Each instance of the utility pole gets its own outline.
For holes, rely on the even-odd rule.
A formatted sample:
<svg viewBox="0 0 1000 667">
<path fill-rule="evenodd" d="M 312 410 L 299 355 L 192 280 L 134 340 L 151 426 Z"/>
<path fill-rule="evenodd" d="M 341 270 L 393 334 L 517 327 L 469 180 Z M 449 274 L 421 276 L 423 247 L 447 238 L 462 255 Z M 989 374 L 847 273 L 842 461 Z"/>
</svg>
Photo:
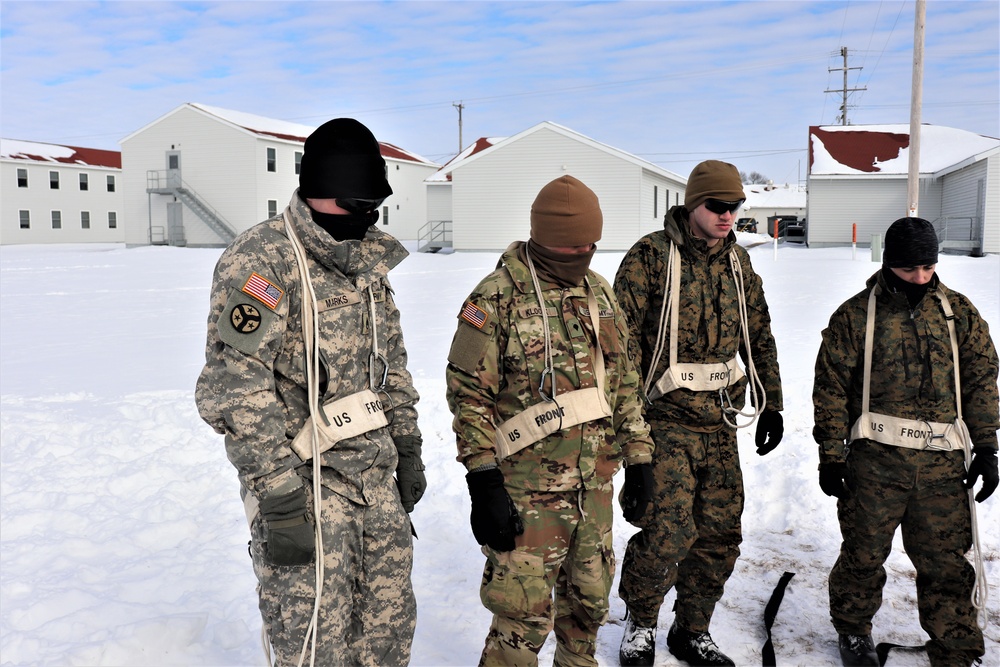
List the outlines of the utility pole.
<svg viewBox="0 0 1000 667">
<path fill-rule="evenodd" d="M 916 0 L 914 30 L 913 62 L 911 95 L 908 167 L 907 194 L 907 201 L 908 207 L 907 216 L 916 218 L 918 209 L 919 189 L 919 174 L 921 121 L 924 36 L 926 13 L 926 0 Z"/>
<path fill-rule="evenodd" d="M 867 87 L 857 88 L 848 88 L 848 70 L 860 70 L 864 68 L 860 67 L 848 67 L 848 51 L 846 47 L 842 47 L 840 52 L 843 59 L 843 66 L 840 68 L 828 68 L 828 72 L 839 71 L 843 71 L 843 87 L 840 89 L 826 90 L 825 93 L 838 92 L 842 93 L 842 98 L 841 113 L 838 119 L 841 125 L 848 126 L 847 111 L 848 106 L 847 102 L 848 92 L 865 91 Z"/>
<path fill-rule="evenodd" d="M 464 109 L 464 105 L 461 101 L 458 103 L 453 103 L 453 107 L 457 108 L 458 112 L 458 154 L 462 154 L 461 153 L 464 147 L 462 137 L 462 110 Z"/>
</svg>

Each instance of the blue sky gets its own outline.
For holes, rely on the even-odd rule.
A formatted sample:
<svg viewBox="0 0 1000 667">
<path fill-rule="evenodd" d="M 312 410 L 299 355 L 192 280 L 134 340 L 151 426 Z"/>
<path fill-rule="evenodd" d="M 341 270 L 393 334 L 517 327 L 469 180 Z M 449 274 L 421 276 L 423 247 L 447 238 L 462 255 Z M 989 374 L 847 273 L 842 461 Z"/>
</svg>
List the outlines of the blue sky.
<svg viewBox="0 0 1000 667">
<path fill-rule="evenodd" d="M 0 1 L 0 135 L 9 138 L 118 150 L 119 140 L 188 101 L 311 125 L 339 116 L 354 116 L 369 126 L 379 138 L 443 164 L 459 150 L 458 102 L 462 104 L 462 144 L 481 137 L 508 137 L 547 119 L 685 176 L 703 158 L 723 159 L 782 183 L 806 178 L 808 125 L 839 123 L 841 93 L 825 93 L 843 86 L 841 47 L 847 47 L 850 87 L 848 118 L 852 124 L 909 123 L 915 2 L 869 0 L 729 2 L 717 1 L 561 2 L 448 0 L 403 2 L 150 2 Z M 998 137 L 1000 131 L 1000 4 L 996 0 L 927 1 L 922 121 Z"/>
</svg>

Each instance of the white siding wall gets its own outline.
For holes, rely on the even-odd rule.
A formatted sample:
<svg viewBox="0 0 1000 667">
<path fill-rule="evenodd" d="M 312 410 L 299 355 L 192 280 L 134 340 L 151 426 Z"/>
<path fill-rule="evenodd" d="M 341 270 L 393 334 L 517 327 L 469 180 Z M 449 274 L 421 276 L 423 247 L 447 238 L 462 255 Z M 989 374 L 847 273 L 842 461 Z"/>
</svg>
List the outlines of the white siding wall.
<svg viewBox="0 0 1000 667">
<path fill-rule="evenodd" d="M 125 240 L 123 221 L 122 171 L 112 168 L 82 167 L 57 163 L 44 163 L 21 160 L 2 160 L 0 166 L 0 244 L 47 243 L 119 243 Z M 17 169 L 27 169 L 28 188 L 18 188 Z M 29 210 L 30 229 L 20 229 L 20 210 Z M 49 171 L 59 172 L 59 190 L 50 189 Z M 61 229 L 52 229 L 52 214 L 53 210 L 61 212 Z M 82 229 L 81 214 L 84 210 L 90 214 L 90 229 Z M 80 173 L 88 174 L 88 190 L 80 191 Z M 107 175 L 115 176 L 115 192 L 107 192 Z M 109 228 L 109 212 L 117 213 L 117 229 Z"/>
<path fill-rule="evenodd" d="M 600 200 L 604 219 L 603 237 L 598 246 L 603 250 L 625 250 L 640 236 L 642 171 L 640 167 L 583 143 L 548 129 L 542 129 L 455 169 L 452 173 L 453 235 L 455 248 L 461 250 L 502 250 L 515 240 L 527 240 L 530 230 L 530 207 L 540 189 L 547 183 L 564 174 L 573 175 L 594 190 Z"/>
<path fill-rule="evenodd" d="M 427 193 L 427 205 L 426 220 L 429 222 L 448 221 L 452 220 L 452 187 L 451 183 L 429 183 L 426 185 Z"/>
<path fill-rule="evenodd" d="M 872 234 L 883 234 L 893 221 L 906 215 L 907 208 L 906 197 L 907 188 L 906 179 L 869 177 L 855 178 L 827 178 L 811 176 L 809 182 L 807 241 L 810 247 L 824 247 L 850 245 L 852 238 L 852 224 L 857 223 L 857 242 L 859 246 L 869 247 Z M 920 217 L 933 220 L 939 217 L 941 205 L 941 183 L 922 178 L 918 211 Z"/>
<path fill-rule="evenodd" d="M 437 171 L 438 166 L 390 159 L 387 161 L 388 171 L 388 180 L 394 192 L 382 206 L 389 206 L 389 225 L 385 224 L 384 215 L 380 216 L 378 224 L 379 228 L 401 240 L 416 240 L 419 231 L 427 221 L 428 195 L 423 180 Z"/>
<path fill-rule="evenodd" d="M 987 158 L 987 169 L 984 226 L 984 253 L 1000 254 L 1000 153 L 995 153 Z"/>
<path fill-rule="evenodd" d="M 664 218 L 670 207 L 683 202 L 685 186 L 679 182 L 648 171 L 642 170 L 642 182 L 640 222 L 635 240 L 651 232 L 663 229 Z M 655 188 L 656 203 L 654 207 L 654 186 Z"/>
<path fill-rule="evenodd" d="M 942 193 L 941 216 L 944 220 L 939 225 L 947 224 L 949 228 L 948 239 L 965 241 L 979 235 L 980 222 L 978 218 L 981 187 L 984 193 L 986 185 L 987 165 L 985 161 L 980 161 L 955 172 L 945 175 L 942 179 Z"/>
<path fill-rule="evenodd" d="M 146 170 L 165 170 L 167 151 L 179 150 L 182 180 L 220 213 L 239 232 L 267 218 L 267 199 L 276 199 L 278 212 L 285 208 L 297 184 L 297 177 L 294 172 L 294 152 L 301 149 L 301 144 L 273 139 L 261 139 L 186 107 L 181 108 L 122 143 L 127 243 L 139 245 L 149 243 L 149 225 L 166 230 L 166 204 L 173 199 L 165 195 L 146 195 Z M 182 213 L 188 246 L 220 245 L 223 241 L 185 206 Z M 266 147 L 275 147 L 277 152 L 277 172 L 266 172 Z"/>
</svg>

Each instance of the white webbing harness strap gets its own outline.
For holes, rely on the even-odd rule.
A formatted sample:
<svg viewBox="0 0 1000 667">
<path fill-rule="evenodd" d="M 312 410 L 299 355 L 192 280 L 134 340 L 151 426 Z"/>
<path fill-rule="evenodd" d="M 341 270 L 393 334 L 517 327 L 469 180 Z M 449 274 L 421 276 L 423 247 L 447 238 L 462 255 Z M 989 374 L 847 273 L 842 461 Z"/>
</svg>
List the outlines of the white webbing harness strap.
<svg viewBox="0 0 1000 667">
<path fill-rule="evenodd" d="M 679 250 L 674 242 L 670 241 L 665 282 L 656 342 L 645 382 L 645 392 L 648 400 L 652 401 L 679 388 L 684 388 L 693 391 L 718 391 L 723 411 L 723 419 L 730 427 L 739 428 L 750 426 L 765 406 L 764 388 L 755 368 L 750 347 L 748 319 L 742 269 L 735 252 L 730 252 L 728 258 L 737 293 L 742 341 L 746 350 L 750 378 L 751 404 L 758 407 L 747 413 L 733 408 L 726 390 L 746 376 L 736 357 L 726 362 L 707 363 L 678 362 L 679 297 L 681 277 L 681 259 Z M 654 383 L 654 373 L 661 359 L 667 330 L 670 336 L 668 367 Z M 736 415 L 750 417 L 750 422 L 739 426 L 735 419 Z M 729 416 L 735 417 L 731 423 Z"/>
<path fill-rule="evenodd" d="M 611 416 L 612 411 L 604 390 L 606 382 L 606 371 L 604 357 L 600 342 L 599 309 L 595 292 L 590 282 L 586 280 L 589 315 L 595 335 L 593 358 L 595 386 L 578 389 L 556 396 L 552 353 L 547 311 L 530 253 L 526 250 L 527 262 L 540 308 L 542 322 L 546 365 L 540 381 L 539 392 L 543 400 L 501 423 L 495 430 L 495 443 L 497 458 L 501 460 L 534 444 L 557 431 L 591 421 Z M 551 394 L 544 393 L 545 376 L 549 377 Z"/>
<path fill-rule="evenodd" d="M 942 423 L 904 419 L 869 412 L 872 353 L 874 342 L 876 299 L 882 288 L 876 285 L 870 290 L 867 307 L 862 404 L 862 413 L 851 429 L 850 441 L 864 438 L 887 445 L 923 450 L 950 451 L 960 449 L 964 450 L 966 470 L 972 458 L 971 438 L 963 418 L 961 394 L 960 363 L 954 312 L 940 284 L 934 294 L 941 304 L 949 332 L 953 363 L 953 379 L 956 402 L 956 419 L 954 423 Z M 977 624 L 984 630 L 988 622 L 986 610 L 989 588 L 981 551 L 974 489 L 970 488 L 968 494 L 973 542 L 973 562 L 975 573 L 975 584 L 971 600 L 977 612 Z M 885 426 L 881 429 L 875 427 L 880 424 Z"/>
<path fill-rule="evenodd" d="M 341 441 L 388 425 L 384 404 L 377 394 L 371 389 L 366 389 L 360 392 L 329 401 L 320 408 L 323 419 L 315 429 L 308 422 L 314 420 L 311 416 L 292 442 L 291 447 L 303 461 L 309 460 L 315 453 L 323 453 Z M 314 431 L 318 430 L 320 439 L 318 446 L 313 445 Z"/>
</svg>

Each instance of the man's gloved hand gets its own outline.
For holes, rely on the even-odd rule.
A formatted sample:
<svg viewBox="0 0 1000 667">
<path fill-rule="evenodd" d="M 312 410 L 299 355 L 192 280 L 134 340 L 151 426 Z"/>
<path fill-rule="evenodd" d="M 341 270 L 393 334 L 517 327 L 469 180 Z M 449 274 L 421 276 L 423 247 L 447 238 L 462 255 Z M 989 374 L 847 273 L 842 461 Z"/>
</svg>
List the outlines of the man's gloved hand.
<svg viewBox="0 0 1000 667">
<path fill-rule="evenodd" d="M 421 456 L 422 439 L 417 435 L 395 437 L 394 442 L 397 450 L 398 460 L 396 471 L 396 481 L 403 507 L 407 513 L 411 513 L 422 497 L 426 488 L 425 468 Z"/>
<path fill-rule="evenodd" d="M 757 450 L 758 455 L 763 456 L 775 449 L 781 441 L 783 436 L 783 418 L 781 413 L 777 411 L 765 408 L 758 418 L 755 437 Z"/>
<path fill-rule="evenodd" d="M 639 520 L 643 517 L 652 498 L 654 484 L 652 464 L 646 463 L 628 465 L 625 469 L 625 479 L 620 498 L 620 502 L 624 517 L 628 522 L 633 523 Z"/>
<path fill-rule="evenodd" d="M 969 466 L 965 483 L 967 489 L 973 488 L 978 478 L 982 476 L 982 487 L 975 497 L 976 502 L 982 502 L 991 496 L 998 486 L 998 465 L 997 452 L 991 448 L 981 447 L 973 447 L 973 458 Z"/>
<path fill-rule="evenodd" d="M 307 497 L 305 487 L 300 487 L 291 492 L 283 495 L 261 498 L 260 503 L 260 511 L 266 527 L 267 555 L 273 565 L 303 565 L 311 562 L 315 551 L 315 537 L 313 525 L 307 514 Z"/>
<path fill-rule="evenodd" d="M 851 486 L 846 462 L 834 461 L 836 462 L 821 463 L 819 469 L 819 481 L 821 488 L 826 495 L 843 499 L 847 497 Z"/>
<path fill-rule="evenodd" d="M 475 538 L 480 545 L 485 544 L 496 551 L 503 552 L 515 549 L 515 536 L 523 534 L 524 529 L 516 508 L 504 486 L 503 474 L 496 467 L 468 473 L 466 477 L 472 503 L 471 524 Z"/>
</svg>

